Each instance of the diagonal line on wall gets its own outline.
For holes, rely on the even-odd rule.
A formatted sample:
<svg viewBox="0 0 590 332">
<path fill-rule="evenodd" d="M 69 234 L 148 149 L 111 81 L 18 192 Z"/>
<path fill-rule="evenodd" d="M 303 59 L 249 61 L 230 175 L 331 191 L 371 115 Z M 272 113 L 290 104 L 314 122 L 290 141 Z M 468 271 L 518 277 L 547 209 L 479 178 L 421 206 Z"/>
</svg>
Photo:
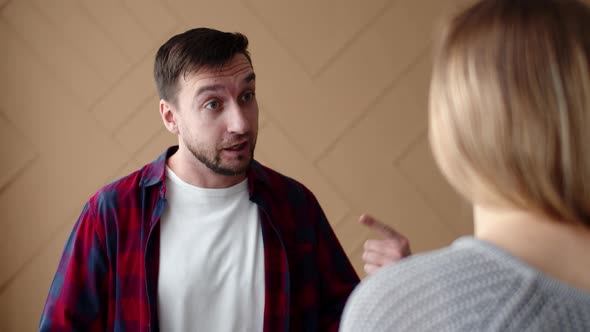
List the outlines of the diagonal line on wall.
<svg viewBox="0 0 590 332">
<path fill-rule="evenodd" d="M 6 190 L 15 182 L 33 165 L 35 161 L 39 159 L 40 155 L 38 149 L 29 139 L 25 134 L 21 132 L 19 128 L 8 118 L 2 110 L 0 110 L 0 118 L 5 122 L 11 126 L 17 133 L 21 137 L 26 139 L 26 143 L 27 145 L 35 148 L 33 155 L 30 159 L 26 160 L 26 164 L 18 169 L 11 177 L 11 178 L 0 187 L 0 196 Z"/>
<path fill-rule="evenodd" d="M 32 253 L 28 259 L 26 259 L 6 281 L 0 285 L 0 295 L 2 295 L 12 284 L 25 269 L 39 256 L 43 253 L 46 248 L 55 238 L 63 228 L 67 227 L 71 228 L 73 224 L 71 220 L 76 220 L 78 216 L 77 212 L 75 215 L 74 215 L 65 222 L 56 227 L 45 243 L 41 245 Z M 57 263 L 56 266 L 57 269 Z"/>
<path fill-rule="evenodd" d="M 377 14 L 369 19 L 366 24 L 362 26 L 340 47 L 335 51 L 333 55 L 328 58 L 315 72 L 310 71 L 301 59 L 296 54 L 292 48 L 284 43 L 282 39 L 275 33 L 275 31 L 247 0 L 241 0 L 242 4 L 260 21 L 270 35 L 274 38 L 277 43 L 287 50 L 296 63 L 298 63 L 312 80 L 313 80 L 322 75 L 339 56 L 344 52 L 366 31 L 382 16 L 387 12 L 387 11 L 395 2 L 401 0 L 392 0 L 385 4 Z"/>
<path fill-rule="evenodd" d="M 140 28 L 146 35 L 150 36 L 150 32 L 148 30 L 141 22 L 138 18 L 134 11 L 128 6 L 126 1 L 121 1 L 121 5 L 124 9 L 125 11 L 133 20 Z"/>
<path fill-rule="evenodd" d="M 132 10 L 129 6 L 126 1 L 122 1 L 121 4 L 129 15 L 140 28 L 146 35 L 150 36 L 151 34 L 148 29 L 141 21 L 136 14 L 136 12 Z M 160 4 L 166 9 L 168 14 L 175 17 L 178 20 L 176 13 L 173 13 L 173 12 L 166 3 L 159 1 Z M 178 30 L 180 28 L 179 26 L 175 24 L 173 29 L 169 30 L 171 31 L 166 31 L 166 35 L 170 35 L 171 36 L 173 32 Z M 152 50 L 149 51 L 152 52 Z"/>
<path fill-rule="evenodd" d="M 128 76 L 144 61 L 145 57 L 150 56 L 153 51 L 148 51 L 137 61 L 129 66 L 116 80 L 112 82 L 111 87 L 108 89 L 91 103 L 91 104 L 88 108 L 88 112 L 94 116 L 94 112 L 96 107 L 100 102 L 102 100 L 107 96 L 112 93 L 113 90 Z M 104 125 L 100 124 L 101 129 L 108 133 L 109 131 Z M 99 121 L 95 119 L 96 123 L 99 124 Z"/>
<path fill-rule="evenodd" d="M 393 166 L 397 168 L 399 168 L 399 164 L 419 143 L 422 139 L 423 137 L 428 135 L 428 129 L 426 129 L 421 131 L 412 139 L 410 143 L 405 146 L 405 147 L 393 161 Z"/>
<path fill-rule="evenodd" d="M 424 137 L 428 135 L 428 128 L 417 135 L 415 139 L 413 139 L 411 143 L 407 145 L 405 149 L 400 154 L 393 162 L 392 165 L 404 178 L 412 187 L 416 192 L 418 196 L 422 201 L 426 203 L 425 205 L 429 211 L 433 213 L 437 217 L 438 221 L 445 225 L 448 229 L 452 230 L 455 236 L 459 236 L 460 233 L 456 226 L 448 222 L 446 217 L 440 213 L 429 204 L 430 198 L 429 200 L 428 196 L 415 181 L 413 181 L 411 176 L 404 171 L 403 167 L 400 167 L 400 163 L 419 143 Z"/>
<path fill-rule="evenodd" d="M 96 18 L 89 8 L 81 1 L 77 1 L 79 7 L 82 12 L 86 15 L 87 19 L 93 23 L 108 39 L 111 43 L 113 47 L 117 49 L 120 53 L 122 55 L 127 59 L 125 60 L 132 61 L 132 56 L 125 51 L 112 37 L 109 33 L 100 22 Z"/>
<path fill-rule="evenodd" d="M 37 154 L 31 159 L 22 167 L 7 181 L 1 186 L 0 187 L 0 195 L 1 195 L 22 176 L 26 173 L 39 158 L 39 154 Z"/>
<path fill-rule="evenodd" d="M 3 2 L 4 3 L 0 2 L 0 12 L 9 4 L 11 0 L 7 0 Z"/>
<path fill-rule="evenodd" d="M 429 54 L 430 45 L 429 45 L 396 77 L 392 80 L 372 102 L 361 112 L 357 116 L 351 120 L 347 126 L 343 128 L 338 136 L 334 138 L 332 142 L 328 144 L 322 153 L 318 153 L 318 157 L 312 162 L 316 167 L 323 157 L 333 151 L 343 137 L 355 127 L 357 126 L 361 119 L 365 117 L 387 96 L 390 91 L 396 87 L 398 83 L 422 61 L 424 57 Z"/>
<path fill-rule="evenodd" d="M 307 156 L 292 137 L 288 133 L 279 123 L 278 121 L 274 120 L 272 115 L 266 113 L 266 122 L 265 127 L 270 123 L 278 129 L 284 135 L 286 139 L 301 156 L 306 159 L 322 178 L 331 190 L 345 203 L 349 210 L 353 210 L 352 209 L 353 204 L 338 190 L 336 185 L 323 173 L 319 167 L 317 167 L 317 163 L 311 160 L 307 160 Z M 329 220 L 333 228 L 341 222 L 346 218 L 347 214 L 344 214 L 344 216 L 337 220 Z M 347 211 L 348 214 L 351 211 Z"/>
<path fill-rule="evenodd" d="M 67 41 L 69 46 L 76 52 L 76 57 L 83 59 L 85 65 L 89 67 L 94 74 L 100 75 L 100 78 L 106 81 L 106 78 L 102 74 L 100 70 L 96 67 L 90 59 L 85 55 L 83 53 L 77 45 L 70 41 L 72 40 L 65 35 L 61 35 L 64 37 L 64 42 Z M 50 24 L 55 31 L 62 31 L 62 29 L 56 24 L 54 20 L 50 17 L 41 9 L 37 3 L 33 1 L 29 1 L 28 5 L 32 7 L 39 15 L 43 17 L 48 24 Z M 39 59 L 42 59 L 41 55 Z M 69 86 L 66 83 L 65 86 Z"/>
<path fill-rule="evenodd" d="M 184 21 L 181 15 L 180 15 L 169 5 L 168 1 L 161 0 L 157 1 L 164 7 L 165 7 L 170 14 L 175 18 L 177 22 L 181 22 L 185 25 L 188 23 Z"/>
<path fill-rule="evenodd" d="M 363 34 L 389 10 L 395 2 L 401 0 L 391 0 L 383 6 L 380 11 L 376 15 L 372 17 L 362 26 L 340 47 L 327 59 L 325 63 L 321 65 L 315 73 L 312 73 L 312 79 L 315 80 L 325 72 L 335 60 L 355 43 Z"/>
<path fill-rule="evenodd" d="M 147 97 L 142 99 L 138 106 L 131 112 L 124 117 L 120 124 L 113 128 L 111 135 L 114 138 L 115 135 L 132 119 L 140 112 L 142 111 L 144 105 L 157 95 L 157 93 L 153 93 Z"/>
<path fill-rule="evenodd" d="M 155 139 L 161 134 L 161 130 L 158 130 L 147 138 L 143 144 L 134 151 L 132 153 L 128 154 L 127 159 L 124 164 L 108 177 L 108 181 L 112 181 L 112 180 L 117 178 L 122 170 L 126 167 L 127 163 L 134 160 L 141 152 L 144 149 L 151 144 L 152 144 Z M 138 165 L 137 169 L 138 168 L 144 166 L 145 165 Z"/>
<path fill-rule="evenodd" d="M 275 33 L 275 29 L 272 28 L 266 21 L 255 9 L 247 0 L 242 0 L 242 4 L 247 8 L 254 17 L 256 17 L 261 24 L 265 29 L 273 38 L 277 43 L 283 47 L 294 60 L 302 69 L 306 73 L 308 77 L 313 78 L 314 74 L 308 69 L 304 62 L 296 53 L 292 48 L 285 44 L 279 36 Z"/>
<path fill-rule="evenodd" d="M 404 178 L 414 189 L 416 193 L 421 200 L 426 203 L 425 206 L 433 215 L 437 217 L 438 221 L 442 223 L 447 229 L 451 230 L 456 237 L 461 235 L 459 231 L 457 230 L 456 226 L 448 222 L 446 217 L 442 215 L 436 210 L 432 208 L 427 195 L 425 193 L 411 178 L 401 167 L 395 167 Z"/>
<path fill-rule="evenodd" d="M 81 97 L 71 89 L 67 83 L 52 66 L 49 66 L 48 63 L 43 60 L 43 56 L 38 52 L 36 50 L 18 30 L 15 26 L 2 17 L 0 19 L 4 21 L 6 25 L 10 30 L 10 34 L 17 37 L 21 44 L 23 48 L 27 50 L 40 64 L 44 65 L 44 67 L 48 72 L 48 73 L 53 75 L 55 80 L 59 82 L 63 87 L 66 87 L 64 91 L 67 97 L 71 97 L 78 101 L 80 101 L 76 99 L 81 99 Z M 38 14 L 45 18 L 47 22 L 53 23 L 33 4 L 29 3 L 35 10 L 37 10 Z M 2 14 L 2 8 L 0 8 L 0 15 Z M 6 4 L 10 3 L 9 0 Z M 84 58 L 80 55 L 76 55 Z"/>
</svg>

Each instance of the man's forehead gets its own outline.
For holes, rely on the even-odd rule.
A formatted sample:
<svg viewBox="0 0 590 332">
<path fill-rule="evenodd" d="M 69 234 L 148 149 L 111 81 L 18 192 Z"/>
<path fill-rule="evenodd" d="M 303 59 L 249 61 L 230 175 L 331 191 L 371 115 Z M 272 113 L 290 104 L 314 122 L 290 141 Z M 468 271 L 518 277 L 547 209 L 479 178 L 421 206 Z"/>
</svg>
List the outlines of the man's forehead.
<svg viewBox="0 0 590 332">
<path fill-rule="evenodd" d="M 245 56 L 241 55 L 241 58 L 238 55 L 225 65 L 218 67 L 203 67 L 191 74 L 187 75 L 187 79 L 192 78 L 196 79 L 196 80 L 225 78 L 230 77 L 246 77 L 252 73 L 253 73 L 253 69 L 250 63 Z"/>
</svg>

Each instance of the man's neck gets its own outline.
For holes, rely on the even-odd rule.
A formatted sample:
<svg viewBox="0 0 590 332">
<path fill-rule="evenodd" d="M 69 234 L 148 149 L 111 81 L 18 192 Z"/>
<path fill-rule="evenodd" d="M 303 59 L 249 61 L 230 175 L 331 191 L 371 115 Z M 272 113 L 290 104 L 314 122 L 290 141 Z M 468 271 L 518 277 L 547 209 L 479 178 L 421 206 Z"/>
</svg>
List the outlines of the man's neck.
<svg viewBox="0 0 590 332">
<path fill-rule="evenodd" d="M 515 256 L 548 275 L 578 288 L 590 290 L 590 260 L 585 258 L 586 253 L 590 252 L 590 228 L 568 222 L 553 220 L 530 212 L 512 208 L 491 208 L 476 205 L 474 210 L 475 222 L 475 236 L 506 250 Z"/>
<path fill-rule="evenodd" d="M 247 177 L 246 173 L 233 176 L 222 175 L 215 172 L 199 161 L 194 157 L 190 160 L 185 160 L 189 157 L 182 155 L 181 151 L 179 150 L 167 160 L 166 164 L 181 180 L 196 187 L 213 189 L 226 188 L 233 186 L 243 181 Z"/>
</svg>

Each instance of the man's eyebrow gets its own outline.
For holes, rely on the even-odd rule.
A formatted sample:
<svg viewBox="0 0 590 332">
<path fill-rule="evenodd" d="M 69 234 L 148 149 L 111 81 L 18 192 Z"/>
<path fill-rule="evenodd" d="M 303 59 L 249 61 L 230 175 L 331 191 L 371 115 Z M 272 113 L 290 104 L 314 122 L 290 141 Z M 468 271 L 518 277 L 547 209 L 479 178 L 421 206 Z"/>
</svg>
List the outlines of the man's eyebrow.
<svg viewBox="0 0 590 332">
<path fill-rule="evenodd" d="M 201 94 L 205 92 L 222 90 L 225 86 L 217 84 L 219 85 L 211 85 L 200 87 L 197 91 L 195 95 L 195 96 L 199 96 Z M 245 83 L 249 83 L 255 80 L 257 75 L 253 72 L 246 76 L 244 80 Z"/>
<path fill-rule="evenodd" d="M 253 72 L 251 73 L 243 80 L 247 83 L 249 83 L 255 80 L 256 76 L 257 75 Z"/>
<path fill-rule="evenodd" d="M 213 85 L 203 86 L 198 89 L 195 95 L 196 96 L 198 96 L 203 93 L 209 91 L 217 91 L 223 89 L 223 86 L 218 84 L 219 85 Z"/>
</svg>

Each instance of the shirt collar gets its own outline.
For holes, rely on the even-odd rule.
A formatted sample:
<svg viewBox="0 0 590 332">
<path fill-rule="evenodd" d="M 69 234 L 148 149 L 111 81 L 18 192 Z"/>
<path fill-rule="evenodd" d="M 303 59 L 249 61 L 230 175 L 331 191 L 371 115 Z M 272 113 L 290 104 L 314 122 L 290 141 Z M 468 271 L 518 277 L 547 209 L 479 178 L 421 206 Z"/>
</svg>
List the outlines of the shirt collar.
<svg viewBox="0 0 590 332">
<path fill-rule="evenodd" d="M 147 187 L 155 185 L 159 185 L 165 183 L 166 169 L 166 160 L 174 154 L 178 150 L 178 146 L 171 146 L 154 161 L 144 167 L 144 171 L 141 179 L 139 182 L 139 186 L 143 187 Z M 253 160 L 248 171 L 248 185 L 250 197 L 253 193 L 255 188 L 257 189 L 257 182 L 269 186 L 270 186 L 270 180 L 264 166 L 254 160 Z"/>
</svg>

